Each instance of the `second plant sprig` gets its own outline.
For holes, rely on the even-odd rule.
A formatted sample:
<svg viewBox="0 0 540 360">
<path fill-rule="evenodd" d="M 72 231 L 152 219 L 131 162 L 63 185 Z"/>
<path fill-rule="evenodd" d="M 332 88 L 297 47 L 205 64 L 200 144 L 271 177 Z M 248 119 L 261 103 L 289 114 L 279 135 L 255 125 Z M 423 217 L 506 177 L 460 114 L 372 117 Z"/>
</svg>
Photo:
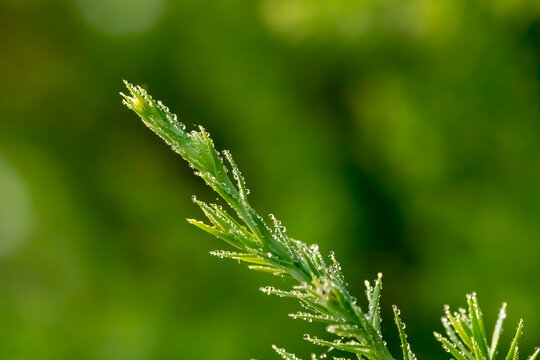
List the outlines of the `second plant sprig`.
<svg viewBox="0 0 540 360">
<path fill-rule="evenodd" d="M 467 309 L 460 308 L 457 312 L 452 313 L 448 305 L 444 307 L 445 315 L 442 321 L 447 337 L 435 332 L 434 334 L 437 340 L 441 343 L 444 350 L 451 354 L 454 359 L 459 360 L 492 360 L 496 359 L 499 352 L 499 342 L 504 320 L 506 317 L 506 302 L 502 305 L 491 337 L 491 341 L 488 339 L 484 324 L 482 311 L 481 310 L 475 293 L 467 295 Z M 504 360 L 519 360 L 519 340 L 522 334 L 523 324 L 523 320 L 520 320 L 513 338 L 507 351 L 504 351 L 499 355 L 504 356 Z M 527 360 L 535 360 L 540 352 L 538 347 Z"/>
<path fill-rule="evenodd" d="M 131 93 L 124 96 L 124 104 L 137 113 L 148 127 L 167 142 L 175 152 L 179 153 L 195 171 L 233 210 L 233 216 L 218 204 L 208 204 L 193 197 L 195 203 L 200 207 L 210 223 L 190 219 L 189 222 L 228 243 L 236 251 L 215 251 L 211 253 L 222 258 L 230 258 L 246 262 L 251 269 L 295 279 L 299 284 L 286 291 L 269 287 L 261 288 L 263 292 L 283 297 L 292 297 L 300 301 L 304 311 L 289 315 L 294 318 L 327 324 L 326 330 L 335 338 L 328 341 L 306 335 L 305 340 L 331 349 L 338 349 L 368 360 L 393 360 L 382 338 L 379 310 L 379 301 L 381 289 L 381 274 L 372 286 L 366 282 L 368 305 L 364 310 L 358 305 L 347 289 L 340 265 L 332 252 L 326 260 L 315 245 L 309 246 L 288 236 L 285 228 L 277 218 L 270 214 L 271 227 L 248 203 L 248 191 L 243 177 L 229 152 L 216 150 L 208 133 L 202 127 L 189 133 L 165 105 L 153 99 L 143 88 L 124 82 Z M 403 326 L 395 308 L 396 321 L 400 334 L 405 360 L 410 360 L 414 358 L 403 332 Z M 274 346 L 275 350 L 285 359 L 297 359 L 294 355 Z"/>
</svg>

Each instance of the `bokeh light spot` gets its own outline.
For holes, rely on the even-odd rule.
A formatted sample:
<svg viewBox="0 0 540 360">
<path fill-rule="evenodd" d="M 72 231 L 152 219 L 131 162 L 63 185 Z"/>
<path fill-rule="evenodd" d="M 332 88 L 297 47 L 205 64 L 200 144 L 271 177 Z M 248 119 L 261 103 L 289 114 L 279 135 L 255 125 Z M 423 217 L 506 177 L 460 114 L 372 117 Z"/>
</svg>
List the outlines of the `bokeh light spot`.
<svg viewBox="0 0 540 360">
<path fill-rule="evenodd" d="M 168 0 L 75 0 L 85 20 L 98 31 L 112 35 L 126 35 L 146 32 L 152 29 L 160 19 L 166 7 Z"/>
<path fill-rule="evenodd" d="M 32 220 L 31 211 L 31 205 L 28 192 L 23 180 L 15 170 L 0 156 L 0 254 L 1 257 L 11 254 L 20 246 L 30 233 Z"/>
</svg>

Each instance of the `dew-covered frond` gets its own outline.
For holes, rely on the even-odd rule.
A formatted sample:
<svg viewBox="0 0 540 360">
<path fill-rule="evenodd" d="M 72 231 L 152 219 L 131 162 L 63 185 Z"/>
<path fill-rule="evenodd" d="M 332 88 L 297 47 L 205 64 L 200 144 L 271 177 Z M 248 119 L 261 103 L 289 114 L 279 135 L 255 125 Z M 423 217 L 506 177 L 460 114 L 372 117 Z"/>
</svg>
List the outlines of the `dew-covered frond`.
<svg viewBox="0 0 540 360">
<path fill-rule="evenodd" d="M 281 268 L 273 264 L 263 257 L 256 254 L 242 253 L 233 252 L 224 250 L 217 250 L 209 252 L 210 254 L 220 258 L 227 258 L 234 259 L 240 262 L 244 262 L 256 265 L 248 265 L 248 269 L 269 273 L 278 276 L 287 276 L 288 274 Z"/>
<path fill-rule="evenodd" d="M 381 329 L 380 306 L 380 295 L 382 288 L 382 273 L 378 273 L 378 277 L 375 281 L 374 287 L 373 288 L 368 280 L 365 281 L 366 290 L 366 294 L 368 301 L 368 311 L 367 318 L 379 333 Z"/>
<path fill-rule="evenodd" d="M 407 336 L 405 332 L 405 323 L 402 322 L 400 316 L 400 311 L 395 304 L 393 308 L 395 323 L 398 329 L 401 346 L 404 360 L 416 360 L 416 355 L 412 352 L 411 347 L 407 340 Z"/>
<path fill-rule="evenodd" d="M 515 336 L 514 337 L 509 350 L 505 359 L 506 360 L 517 359 L 518 357 L 519 349 L 518 344 L 520 336 L 521 338 L 523 325 L 523 320 L 521 319 L 518 325 Z"/>
<path fill-rule="evenodd" d="M 437 340 L 441 343 L 444 350 L 449 353 L 457 360 L 466 360 L 465 354 L 463 352 L 459 351 L 456 345 L 440 334 L 434 331 L 434 335 Z"/>
<path fill-rule="evenodd" d="M 473 351 L 475 354 L 477 359 L 488 359 L 489 353 L 486 334 L 484 326 L 482 317 L 482 313 L 478 304 L 477 298 L 475 293 L 471 294 L 472 295 L 467 295 L 468 309 L 469 318 L 471 323 L 471 328 L 473 336 L 472 338 L 473 346 Z"/>
<path fill-rule="evenodd" d="M 329 315 L 323 314 L 315 314 L 304 312 L 296 312 L 298 313 L 293 313 L 289 314 L 290 317 L 294 319 L 299 319 L 304 320 L 308 322 L 319 322 L 327 324 L 334 324 L 344 322 L 344 320 L 333 317 Z"/>
<path fill-rule="evenodd" d="M 502 332 L 502 327 L 504 320 L 506 317 L 506 308 L 507 304 L 503 303 L 499 312 L 498 318 L 495 325 L 494 332 L 493 330 L 491 345 L 489 351 L 489 355 L 490 359 L 493 359 L 497 347 L 501 332 Z"/>
<path fill-rule="evenodd" d="M 295 355 L 291 353 L 286 352 L 285 349 L 281 348 L 279 348 L 275 345 L 272 345 L 272 347 L 283 359 L 288 360 L 302 360 Z"/>
<path fill-rule="evenodd" d="M 345 324 L 334 324 L 326 327 L 326 329 L 329 333 L 333 334 L 342 338 L 351 338 L 362 339 L 364 335 L 361 329 L 357 325 Z"/>
<path fill-rule="evenodd" d="M 304 337 L 304 339 L 316 345 L 322 346 L 343 351 L 352 353 L 363 356 L 372 357 L 374 352 L 374 349 L 366 343 L 363 343 L 355 340 L 349 339 L 338 339 L 331 341 L 321 339 L 317 337 L 313 337 L 307 334 Z"/>
</svg>

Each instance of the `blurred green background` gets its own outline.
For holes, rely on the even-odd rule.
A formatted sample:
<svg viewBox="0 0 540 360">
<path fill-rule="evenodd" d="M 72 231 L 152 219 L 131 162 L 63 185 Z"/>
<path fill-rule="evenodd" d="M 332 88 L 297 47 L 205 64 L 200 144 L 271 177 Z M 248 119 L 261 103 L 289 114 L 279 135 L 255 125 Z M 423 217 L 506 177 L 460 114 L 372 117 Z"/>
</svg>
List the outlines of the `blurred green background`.
<svg viewBox="0 0 540 360">
<path fill-rule="evenodd" d="M 283 220 L 291 236 L 336 252 L 355 295 L 363 295 L 363 280 L 384 272 L 383 330 L 395 355 L 399 355 L 390 304 L 400 305 L 411 343 L 421 359 L 448 359 L 431 335 L 440 325 L 443 304 L 464 306 L 466 292 L 477 291 L 491 328 L 501 301 L 509 301 L 509 316 L 503 340 L 507 345 L 519 317 L 526 318 L 521 354 L 530 354 L 540 339 L 540 48 L 540 2 L 511 0 L 257 0 L 253 1 L 91 0 L 51 1 L 0 0 L 0 358 L 5 359 L 274 359 L 271 343 L 302 354 L 321 350 L 300 340 L 310 325 L 285 316 L 298 308 L 296 304 L 260 294 L 257 287 L 281 282 L 207 255 L 225 245 L 188 225 L 184 219 L 202 217 L 190 199 L 192 193 L 211 202 L 215 197 L 174 153 L 119 102 L 123 79 L 146 85 L 153 96 L 164 101 L 187 125 L 202 124 L 212 133 L 218 147 L 231 149 L 252 190 L 252 204 L 264 214 L 271 212 Z"/>
</svg>

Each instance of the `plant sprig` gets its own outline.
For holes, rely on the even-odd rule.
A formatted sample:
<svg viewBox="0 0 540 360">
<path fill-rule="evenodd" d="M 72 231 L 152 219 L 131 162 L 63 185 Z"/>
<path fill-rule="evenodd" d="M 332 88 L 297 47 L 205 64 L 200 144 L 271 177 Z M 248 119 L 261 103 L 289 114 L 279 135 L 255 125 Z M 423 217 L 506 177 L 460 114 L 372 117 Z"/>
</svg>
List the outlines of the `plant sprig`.
<svg viewBox="0 0 540 360">
<path fill-rule="evenodd" d="M 190 131 L 160 101 L 156 101 L 141 87 L 125 82 L 130 94 L 123 95 L 123 103 L 139 115 L 143 122 L 186 160 L 197 176 L 201 177 L 225 202 L 231 208 L 232 214 L 217 204 L 208 204 L 193 197 L 194 202 L 199 206 L 209 222 L 187 219 L 190 223 L 226 242 L 236 251 L 217 250 L 210 253 L 215 256 L 246 262 L 250 269 L 294 279 L 298 284 L 287 290 L 280 290 L 270 286 L 261 288 L 264 293 L 297 299 L 304 310 L 289 315 L 293 318 L 325 324 L 327 332 L 334 338 L 327 340 L 305 335 L 306 340 L 326 348 L 321 358 L 336 348 L 360 359 L 375 360 L 393 360 L 381 333 L 380 298 L 382 287 L 382 274 L 378 274 L 373 286 L 366 280 L 367 308 L 362 308 L 348 290 L 340 265 L 332 252 L 325 260 L 316 244 L 309 245 L 289 237 L 284 226 L 275 216 L 269 214 L 270 224 L 251 207 L 248 200 L 249 190 L 241 173 L 229 152 L 216 150 L 212 140 L 203 127 Z M 476 297 L 468 296 L 469 312 L 461 311 L 452 315 L 447 308 L 443 323 L 447 331 L 448 339 L 436 333 L 436 337 L 447 351 L 457 360 L 494 360 L 505 313 L 503 306 L 489 347 Z M 394 306 L 394 316 L 401 344 L 404 360 L 417 360 L 407 340 L 398 309 Z M 518 360 L 518 342 L 522 325 L 521 321 L 517 333 L 505 360 Z M 273 345 L 274 350 L 285 360 L 299 360 L 297 356 Z M 535 360 L 538 350 L 528 360 Z"/>
</svg>

